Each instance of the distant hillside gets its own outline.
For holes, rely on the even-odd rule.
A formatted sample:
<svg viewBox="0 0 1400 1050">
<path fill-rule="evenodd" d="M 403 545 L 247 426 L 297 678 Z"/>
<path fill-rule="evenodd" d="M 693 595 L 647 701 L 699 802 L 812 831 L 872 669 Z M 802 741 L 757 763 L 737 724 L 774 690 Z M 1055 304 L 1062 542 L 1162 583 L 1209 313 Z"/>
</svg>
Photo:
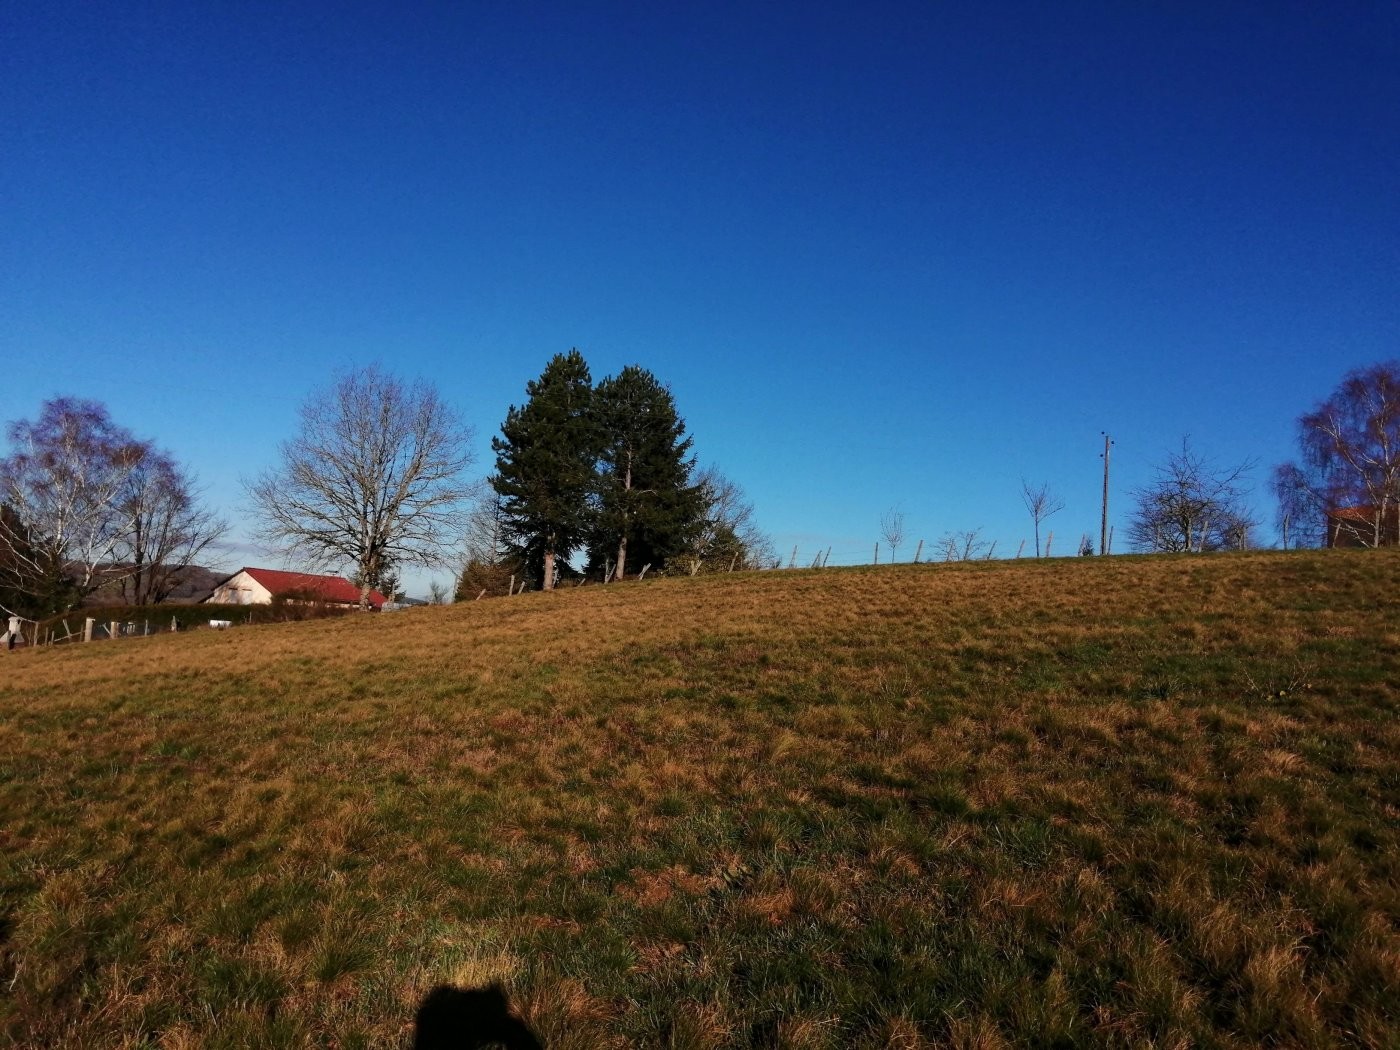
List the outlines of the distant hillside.
<svg viewBox="0 0 1400 1050">
<path fill-rule="evenodd" d="M 181 571 L 179 584 L 167 600 L 171 603 L 180 604 L 190 604 L 203 601 L 210 596 L 216 584 L 229 575 L 227 571 L 216 571 L 202 566 L 191 566 Z"/>
<path fill-rule="evenodd" d="M 166 602 L 170 604 L 192 604 L 204 601 L 212 592 L 216 584 L 227 577 L 230 573 L 199 566 L 189 566 L 180 571 L 180 581 Z M 112 583 L 89 595 L 81 605 L 88 607 L 109 607 L 122 602 L 120 583 Z M 100 571 L 120 572 L 118 569 Z"/>
<path fill-rule="evenodd" d="M 752 573 L 626 583 L 301 624 L 242 627 L 0 654 L 0 1035 L 16 1046 L 406 1046 L 417 1008 L 437 985 L 501 989 L 462 1001 L 509 1005 L 550 1050 L 637 1047 L 1388 1047 L 1400 1040 L 1400 550 L 1054 559 Z"/>
</svg>

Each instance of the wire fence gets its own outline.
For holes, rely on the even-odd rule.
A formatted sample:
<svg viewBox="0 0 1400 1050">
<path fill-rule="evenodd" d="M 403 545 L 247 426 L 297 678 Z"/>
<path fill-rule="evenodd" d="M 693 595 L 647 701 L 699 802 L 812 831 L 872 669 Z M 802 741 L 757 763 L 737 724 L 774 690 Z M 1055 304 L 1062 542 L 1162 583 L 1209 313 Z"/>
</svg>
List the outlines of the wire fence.
<svg viewBox="0 0 1400 1050">
<path fill-rule="evenodd" d="M 904 541 L 891 550 L 887 542 L 873 542 L 865 547 L 844 546 L 808 547 L 798 544 L 782 551 L 772 564 L 772 568 L 815 568 L 897 564 L 922 564 L 985 560 L 1012 560 L 1020 558 L 1079 556 L 1098 553 L 1089 534 L 1084 532 L 1076 540 L 1061 536 L 1057 544 L 1055 532 L 1048 533 L 1037 549 L 1031 539 L 1022 539 L 1015 547 L 1003 546 L 1000 540 L 983 540 L 978 529 L 944 534 L 934 541 L 919 539 Z M 1112 533 L 1110 529 L 1109 553 L 1112 551 Z"/>
</svg>

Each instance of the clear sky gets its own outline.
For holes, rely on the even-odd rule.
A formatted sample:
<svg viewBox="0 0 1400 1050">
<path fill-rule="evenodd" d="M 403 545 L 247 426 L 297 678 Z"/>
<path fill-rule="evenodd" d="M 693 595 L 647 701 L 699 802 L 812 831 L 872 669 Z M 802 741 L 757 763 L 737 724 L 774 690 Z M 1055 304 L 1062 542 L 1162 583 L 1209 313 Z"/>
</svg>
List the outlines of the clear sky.
<svg viewBox="0 0 1400 1050">
<path fill-rule="evenodd" d="M 833 548 L 832 564 L 868 560 L 886 508 L 903 510 L 911 540 L 978 526 L 1008 555 L 1030 534 L 1019 478 L 1050 482 L 1068 504 L 1051 522 L 1059 552 L 1098 528 L 1102 430 L 1114 435 L 1113 522 L 1126 521 L 1130 491 L 1183 435 L 1221 462 L 1257 458 L 1260 515 L 1268 466 L 1292 455 L 1294 422 L 1354 367 L 1400 355 L 1400 3 L 902 3 L 890 4 L 67 3 L 0 4 L 0 421 L 33 416 L 46 396 L 72 394 L 106 401 L 115 419 L 183 459 L 247 537 L 239 479 L 272 464 L 303 397 L 345 367 L 373 362 L 432 381 L 476 425 L 479 471 L 490 470 L 489 438 L 551 355 L 578 346 L 598 378 L 637 362 L 670 384 L 700 456 L 743 484 L 783 553 Z M 232 549 L 228 568 L 267 559 Z"/>
</svg>

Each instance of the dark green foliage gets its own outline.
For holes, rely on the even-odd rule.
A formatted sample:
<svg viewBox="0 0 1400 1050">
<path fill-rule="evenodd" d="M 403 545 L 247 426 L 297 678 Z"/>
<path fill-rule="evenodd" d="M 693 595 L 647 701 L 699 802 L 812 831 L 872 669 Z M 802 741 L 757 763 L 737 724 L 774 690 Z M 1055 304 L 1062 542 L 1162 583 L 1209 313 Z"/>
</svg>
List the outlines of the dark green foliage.
<svg viewBox="0 0 1400 1050">
<path fill-rule="evenodd" d="M 512 554 L 522 560 L 534 581 L 543 589 L 552 588 L 555 563 L 566 559 L 585 542 L 589 525 L 589 501 L 597 452 L 596 432 L 591 419 L 592 384 L 588 366 L 577 349 L 552 358 L 539 378 L 527 384 L 528 401 L 522 407 L 510 406 L 500 436 L 491 441 L 498 460 L 491 485 L 500 497 L 507 544 Z"/>
<path fill-rule="evenodd" d="M 649 564 L 660 571 L 669 559 L 682 552 L 698 527 L 703 508 L 699 488 L 691 483 L 692 460 L 687 458 L 691 443 L 670 392 L 648 371 L 634 364 L 600 383 L 594 393 L 594 418 L 602 435 L 596 491 L 596 515 L 589 543 L 589 568 L 603 571 L 608 561 L 615 560 L 618 579 Z"/>
<path fill-rule="evenodd" d="M 513 585 L 518 585 L 523 578 L 524 566 L 517 560 L 509 559 L 493 562 L 471 559 L 463 567 L 458 577 L 454 597 L 454 601 L 472 601 L 479 597 L 505 596 Z"/>
<path fill-rule="evenodd" d="M 80 592 L 74 581 L 63 570 L 62 560 L 51 553 L 36 549 L 29 541 L 27 530 L 14 510 L 7 505 L 0 504 L 1 536 L 9 537 L 9 542 L 0 542 L 0 608 L 28 619 L 38 619 L 70 607 L 80 599 Z"/>
<path fill-rule="evenodd" d="M 498 469 L 491 482 L 497 499 L 479 508 L 468 527 L 467 567 L 458 583 L 458 599 L 505 592 L 511 573 L 545 590 L 574 571 L 567 561 L 581 546 L 587 549 L 587 575 L 598 577 L 634 575 L 647 565 L 659 572 L 671 567 L 693 574 L 704 568 L 748 567 L 769 548 L 737 486 L 712 470 L 695 477 L 690 439 L 669 390 L 644 368 L 632 364 L 593 388 L 585 360 L 577 350 L 553 358 L 539 379 L 526 385 L 530 400 L 522 407 L 512 406 L 494 444 Z"/>
</svg>

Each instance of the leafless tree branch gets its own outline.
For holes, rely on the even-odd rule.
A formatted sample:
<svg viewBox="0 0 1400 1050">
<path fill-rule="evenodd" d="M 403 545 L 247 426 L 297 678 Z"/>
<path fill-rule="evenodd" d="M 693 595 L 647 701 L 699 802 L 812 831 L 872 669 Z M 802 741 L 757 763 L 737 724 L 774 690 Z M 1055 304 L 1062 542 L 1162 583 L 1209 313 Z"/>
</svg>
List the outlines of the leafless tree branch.
<svg viewBox="0 0 1400 1050">
<path fill-rule="evenodd" d="M 440 566 L 461 548 L 465 506 L 478 488 L 463 476 L 473 460 L 468 445 L 472 433 L 429 383 L 407 385 L 373 365 L 346 375 L 328 389 L 315 394 L 301 407 L 299 434 L 281 445 L 282 465 L 247 484 L 249 495 L 261 516 L 260 538 L 277 548 L 320 567 L 351 567 L 360 586 L 363 606 L 383 575 L 396 565 Z"/>
</svg>

